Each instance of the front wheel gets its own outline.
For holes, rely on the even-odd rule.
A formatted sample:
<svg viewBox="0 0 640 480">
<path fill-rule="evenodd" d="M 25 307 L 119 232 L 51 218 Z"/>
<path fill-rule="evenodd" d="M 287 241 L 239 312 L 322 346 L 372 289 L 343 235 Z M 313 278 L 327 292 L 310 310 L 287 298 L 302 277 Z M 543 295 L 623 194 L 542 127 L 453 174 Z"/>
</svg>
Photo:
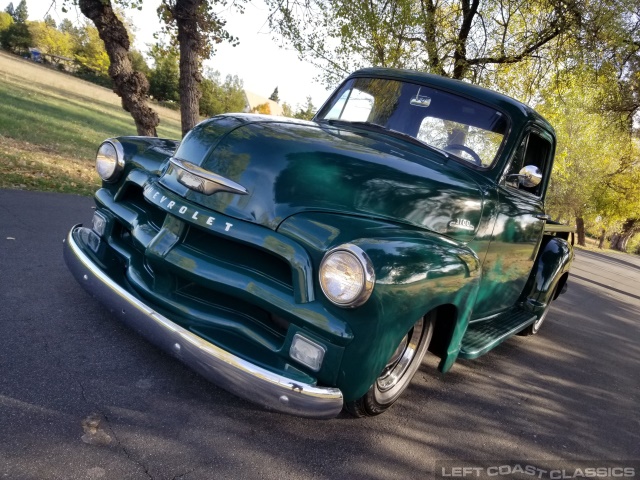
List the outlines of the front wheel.
<svg viewBox="0 0 640 480">
<path fill-rule="evenodd" d="M 345 404 L 347 411 L 356 417 L 374 416 L 385 412 L 399 397 L 409 384 L 421 364 L 430 342 L 433 334 L 435 315 L 432 313 L 418 320 L 411 329 L 403 338 L 381 373 L 365 395 L 356 400 Z"/>
</svg>

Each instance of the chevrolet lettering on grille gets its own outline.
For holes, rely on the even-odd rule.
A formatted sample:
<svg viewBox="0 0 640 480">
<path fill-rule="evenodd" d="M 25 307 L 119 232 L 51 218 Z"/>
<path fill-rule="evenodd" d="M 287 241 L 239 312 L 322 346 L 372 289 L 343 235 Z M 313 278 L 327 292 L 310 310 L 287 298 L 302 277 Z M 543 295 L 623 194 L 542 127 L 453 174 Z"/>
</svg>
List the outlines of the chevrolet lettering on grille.
<svg viewBox="0 0 640 480">
<path fill-rule="evenodd" d="M 152 185 L 148 185 L 144 191 L 145 197 L 153 203 L 163 207 L 169 212 L 181 217 L 189 219 L 196 222 L 202 227 L 213 230 L 222 228 L 222 222 L 216 223 L 216 217 L 207 214 L 203 214 L 198 210 L 180 203 L 180 202 L 170 198 L 158 190 Z M 223 230 L 227 232 L 231 230 L 233 224 L 229 222 L 223 222 L 224 226 Z"/>
</svg>

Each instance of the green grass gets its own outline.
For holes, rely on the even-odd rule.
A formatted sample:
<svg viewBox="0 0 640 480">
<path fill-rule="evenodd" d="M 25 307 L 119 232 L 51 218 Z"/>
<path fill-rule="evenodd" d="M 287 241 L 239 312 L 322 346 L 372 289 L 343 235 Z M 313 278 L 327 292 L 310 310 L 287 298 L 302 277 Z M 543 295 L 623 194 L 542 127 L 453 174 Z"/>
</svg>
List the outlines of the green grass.
<svg viewBox="0 0 640 480">
<path fill-rule="evenodd" d="M 0 188 L 14 188 L 68 192 L 91 195 L 99 185 L 99 180 L 94 171 L 95 154 L 98 146 L 103 140 L 110 137 L 137 134 L 133 120 L 119 105 L 117 97 L 106 89 L 96 94 L 96 87 L 69 76 L 60 77 L 61 74 L 33 64 L 24 64 L 3 55 L 0 59 L 0 70 L 4 70 L 0 76 Z M 175 116 L 162 118 L 158 133 L 160 137 L 180 138 L 180 122 Z M 31 82 L 24 77 L 36 74 L 36 78 Z M 12 69 L 14 62 L 18 69 Z M 48 84 L 48 75 L 52 80 Z"/>
</svg>

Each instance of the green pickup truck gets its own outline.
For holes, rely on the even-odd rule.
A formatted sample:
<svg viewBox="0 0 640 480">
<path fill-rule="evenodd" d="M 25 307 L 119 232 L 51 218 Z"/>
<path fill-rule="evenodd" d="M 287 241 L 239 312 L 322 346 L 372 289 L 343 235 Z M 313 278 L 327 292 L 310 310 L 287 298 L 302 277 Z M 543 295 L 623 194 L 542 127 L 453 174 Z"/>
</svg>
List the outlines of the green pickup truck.
<svg viewBox="0 0 640 480">
<path fill-rule="evenodd" d="M 104 183 L 95 195 L 96 209 L 90 227 L 74 226 L 65 241 L 64 255 L 69 269 L 84 288 L 145 337 L 228 391 L 273 410 L 314 418 L 333 418 L 344 408 L 355 416 L 376 416 L 390 407 L 407 387 L 428 351 L 440 358 L 438 370 L 446 373 L 458 358 L 472 359 L 484 354 L 514 334 L 537 334 L 552 301 L 565 291 L 572 258 L 572 229 L 552 222 L 543 207 L 556 145 L 553 128 L 531 108 L 503 95 L 465 83 L 418 72 L 375 68 L 356 71 L 341 84 L 311 121 L 247 114 L 220 115 L 201 122 L 181 142 L 147 137 L 124 137 L 106 140 L 98 149 L 96 167 Z"/>
</svg>

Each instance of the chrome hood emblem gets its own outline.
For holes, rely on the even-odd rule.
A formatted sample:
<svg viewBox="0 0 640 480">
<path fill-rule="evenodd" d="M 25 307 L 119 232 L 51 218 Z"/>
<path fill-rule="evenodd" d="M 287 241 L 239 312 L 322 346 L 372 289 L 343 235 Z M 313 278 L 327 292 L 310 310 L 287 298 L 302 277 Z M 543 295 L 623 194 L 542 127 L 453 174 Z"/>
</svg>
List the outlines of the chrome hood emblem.
<svg viewBox="0 0 640 480">
<path fill-rule="evenodd" d="M 187 161 L 180 160 L 176 158 L 171 158 L 170 162 L 176 171 L 178 181 L 183 185 L 192 190 L 208 195 L 219 192 L 226 192 L 244 195 L 248 194 L 248 190 L 241 185 L 233 181 L 209 171 Z"/>
</svg>

